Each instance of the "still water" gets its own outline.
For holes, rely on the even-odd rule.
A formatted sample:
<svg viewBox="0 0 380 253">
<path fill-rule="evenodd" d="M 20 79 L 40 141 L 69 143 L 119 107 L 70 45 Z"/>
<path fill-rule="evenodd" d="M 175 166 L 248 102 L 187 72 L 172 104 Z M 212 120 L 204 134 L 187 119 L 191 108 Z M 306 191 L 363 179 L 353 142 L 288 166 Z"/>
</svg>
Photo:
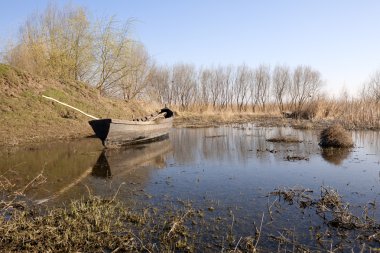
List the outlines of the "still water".
<svg viewBox="0 0 380 253">
<path fill-rule="evenodd" d="M 276 189 L 299 187 L 312 190 L 314 195 L 318 195 L 322 186 L 329 186 L 337 190 L 346 202 L 350 202 L 354 210 L 380 200 L 380 132 L 351 132 L 356 146 L 352 150 L 324 151 L 318 147 L 318 132 L 313 130 L 297 130 L 289 128 L 259 128 L 252 125 L 239 125 L 213 128 L 189 129 L 185 128 L 173 129 L 168 139 L 157 142 L 116 150 L 105 150 L 97 140 L 89 138 L 72 142 L 59 142 L 16 151 L 3 151 L 0 155 L 0 175 L 12 179 L 17 185 L 24 186 L 40 174 L 44 175 L 25 189 L 26 198 L 31 202 L 49 206 L 63 205 L 69 201 L 93 194 L 110 198 L 114 196 L 137 209 L 152 206 L 163 212 L 189 204 L 196 209 L 205 210 L 208 221 L 222 220 L 218 226 L 206 226 L 205 241 L 224 240 L 225 230 L 233 230 L 237 237 L 250 236 L 255 226 L 264 220 L 263 232 L 274 235 L 284 228 L 289 228 L 299 232 L 299 242 L 309 243 L 310 226 L 321 226 L 321 222 L 306 210 L 301 211 L 274 198 L 269 194 Z M 279 136 L 289 136 L 298 138 L 301 143 L 270 143 L 266 139 Z M 271 206 L 276 206 L 271 218 L 262 216 Z M 379 222 L 380 218 L 380 209 L 373 209 L 371 213 Z M 275 247 L 277 244 L 263 237 L 260 242 Z"/>
</svg>

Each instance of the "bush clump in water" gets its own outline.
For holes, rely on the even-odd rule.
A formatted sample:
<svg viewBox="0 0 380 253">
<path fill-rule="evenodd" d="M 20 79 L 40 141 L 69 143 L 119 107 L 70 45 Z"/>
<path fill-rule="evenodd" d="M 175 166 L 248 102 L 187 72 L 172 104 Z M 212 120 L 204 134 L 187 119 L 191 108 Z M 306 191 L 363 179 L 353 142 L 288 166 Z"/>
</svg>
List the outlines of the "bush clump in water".
<svg viewBox="0 0 380 253">
<path fill-rule="evenodd" d="M 323 148 L 349 148 L 353 147 L 353 143 L 351 135 L 339 124 L 335 124 L 323 130 L 320 135 L 320 141 L 319 145 Z"/>
</svg>

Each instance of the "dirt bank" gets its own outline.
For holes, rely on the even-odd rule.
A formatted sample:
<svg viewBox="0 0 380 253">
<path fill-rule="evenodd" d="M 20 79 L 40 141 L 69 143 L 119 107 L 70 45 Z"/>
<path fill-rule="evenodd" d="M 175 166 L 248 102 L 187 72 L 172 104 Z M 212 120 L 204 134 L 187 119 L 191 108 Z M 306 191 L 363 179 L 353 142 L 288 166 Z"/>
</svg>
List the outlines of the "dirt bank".
<svg viewBox="0 0 380 253">
<path fill-rule="evenodd" d="M 133 116 L 141 116 L 157 109 L 139 102 L 133 101 L 128 102 L 106 98 L 101 96 L 97 90 L 83 83 L 63 80 L 53 80 L 33 75 L 0 63 L 0 146 L 12 146 L 43 141 L 47 140 L 88 136 L 93 133 L 87 122 L 90 118 L 77 112 L 52 101 L 43 98 L 42 95 L 50 96 L 69 104 L 97 117 L 105 118 L 106 117 L 129 118 Z"/>
</svg>

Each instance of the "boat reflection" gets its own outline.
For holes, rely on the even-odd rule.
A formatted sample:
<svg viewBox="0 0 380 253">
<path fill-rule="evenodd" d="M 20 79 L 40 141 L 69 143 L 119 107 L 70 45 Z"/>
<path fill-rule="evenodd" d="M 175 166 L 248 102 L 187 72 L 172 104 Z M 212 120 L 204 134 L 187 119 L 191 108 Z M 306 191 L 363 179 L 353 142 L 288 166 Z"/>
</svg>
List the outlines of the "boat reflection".
<svg viewBox="0 0 380 253">
<path fill-rule="evenodd" d="M 134 194 L 144 188 L 151 178 L 153 172 L 158 168 L 162 168 L 166 166 L 167 157 L 172 152 L 172 145 L 170 139 L 166 137 L 166 139 L 154 142 L 130 146 L 128 147 L 116 149 L 105 149 L 99 156 L 97 161 L 93 167 L 91 172 L 91 176 L 86 178 L 86 179 L 83 183 L 92 194 L 108 198 L 117 195 L 117 197 L 125 201 L 132 194 Z"/>
<path fill-rule="evenodd" d="M 144 166 L 153 166 L 156 168 L 161 168 L 166 165 L 165 156 L 167 154 L 173 149 L 169 138 L 165 139 L 160 141 L 137 145 L 127 147 L 118 149 L 105 149 L 100 155 L 92 170 L 91 176 L 103 178 L 116 178 L 128 174 L 131 170 L 135 170 L 137 167 Z"/>
</svg>

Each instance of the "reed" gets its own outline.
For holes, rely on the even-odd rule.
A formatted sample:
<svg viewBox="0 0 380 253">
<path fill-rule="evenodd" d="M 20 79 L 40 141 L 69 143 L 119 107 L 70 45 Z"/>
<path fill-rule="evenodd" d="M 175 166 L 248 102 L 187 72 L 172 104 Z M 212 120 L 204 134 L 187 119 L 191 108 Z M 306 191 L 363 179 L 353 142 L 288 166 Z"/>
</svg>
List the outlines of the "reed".
<svg viewBox="0 0 380 253">
<path fill-rule="evenodd" d="M 214 123 L 212 125 L 227 123 L 253 123 L 266 121 L 271 126 L 273 125 L 278 126 L 289 125 L 295 128 L 302 129 L 320 129 L 332 124 L 339 123 L 346 129 L 359 130 L 380 130 L 380 103 L 373 100 L 363 98 L 337 99 L 320 98 L 304 105 L 301 110 L 295 111 L 290 110 L 292 104 L 284 104 L 285 111 L 281 112 L 275 103 L 268 103 L 265 109 L 257 106 L 254 111 L 249 106 L 240 111 L 236 106 L 230 106 L 223 108 L 215 108 L 211 106 L 202 105 L 202 106 L 193 105 L 185 109 L 174 106 L 173 107 L 176 112 L 177 122 L 181 122 L 180 126 L 185 126 L 193 121 L 196 117 L 198 121 L 192 123 Z"/>
</svg>

